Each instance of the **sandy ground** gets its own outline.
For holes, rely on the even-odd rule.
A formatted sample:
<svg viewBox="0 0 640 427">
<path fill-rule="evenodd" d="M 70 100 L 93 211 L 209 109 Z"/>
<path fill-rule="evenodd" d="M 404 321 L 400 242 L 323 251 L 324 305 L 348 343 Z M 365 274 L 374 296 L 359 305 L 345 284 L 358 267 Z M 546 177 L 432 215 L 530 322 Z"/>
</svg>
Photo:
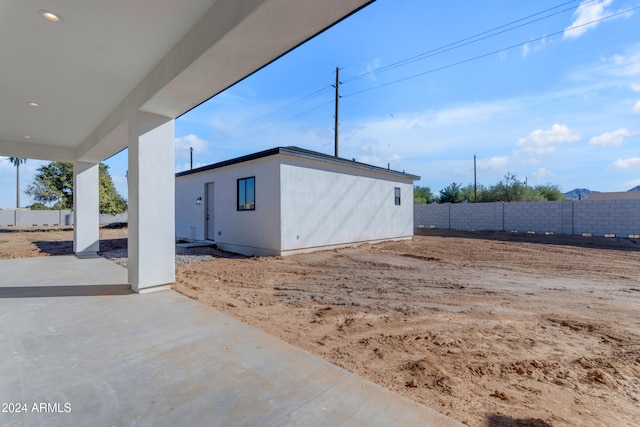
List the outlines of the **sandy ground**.
<svg viewBox="0 0 640 427">
<path fill-rule="evenodd" d="M 472 426 L 636 426 L 640 417 L 640 242 L 630 240 L 517 235 L 498 233 L 458 233 L 425 230 L 411 241 L 386 243 L 286 257 L 244 258 L 219 256 L 211 261 L 177 267 L 176 290 L 399 393 Z M 0 258 L 70 252 L 71 231 L 0 232 Z M 102 230 L 103 248 L 121 248 L 127 230 Z"/>
</svg>

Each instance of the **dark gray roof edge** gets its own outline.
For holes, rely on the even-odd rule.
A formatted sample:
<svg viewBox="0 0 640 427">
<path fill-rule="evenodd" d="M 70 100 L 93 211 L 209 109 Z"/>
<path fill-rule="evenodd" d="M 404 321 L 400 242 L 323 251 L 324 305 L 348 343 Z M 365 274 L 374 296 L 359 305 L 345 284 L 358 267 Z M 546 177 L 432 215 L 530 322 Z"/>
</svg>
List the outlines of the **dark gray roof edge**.
<svg viewBox="0 0 640 427">
<path fill-rule="evenodd" d="M 415 175 L 371 165 L 325 154 L 293 146 L 287 147 L 278 147 L 247 155 L 208 165 L 198 168 L 177 173 L 175 176 L 179 177 L 211 170 L 279 154 L 284 154 L 312 160 L 317 160 L 339 165 L 347 166 L 370 171 L 398 176 L 406 179 L 408 178 L 415 181 L 420 180 L 420 176 Z"/>
</svg>

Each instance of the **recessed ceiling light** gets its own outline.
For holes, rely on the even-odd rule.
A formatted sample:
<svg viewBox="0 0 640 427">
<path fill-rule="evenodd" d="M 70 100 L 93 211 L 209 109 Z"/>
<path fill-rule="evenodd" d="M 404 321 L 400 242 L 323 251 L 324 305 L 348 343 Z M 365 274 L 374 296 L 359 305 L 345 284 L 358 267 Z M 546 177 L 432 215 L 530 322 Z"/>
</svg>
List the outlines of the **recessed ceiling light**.
<svg viewBox="0 0 640 427">
<path fill-rule="evenodd" d="M 27 135 L 26 135 L 22 138 L 27 139 L 31 139 L 31 136 Z"/>
<path fill-rule="evenodd" d="M 39 13 L 46 19 L 52 22 L 59 22 L 63 21 L 63 18 L 59 15 L 53 12 L 45 10 L 40 10 Z"/>
<path fill-rule="evenodd" d="M 40 105 L 38 103 L 34 102 L 29 102 L 28 105 L 34 107 L 39 107 Z"/>
</svg>

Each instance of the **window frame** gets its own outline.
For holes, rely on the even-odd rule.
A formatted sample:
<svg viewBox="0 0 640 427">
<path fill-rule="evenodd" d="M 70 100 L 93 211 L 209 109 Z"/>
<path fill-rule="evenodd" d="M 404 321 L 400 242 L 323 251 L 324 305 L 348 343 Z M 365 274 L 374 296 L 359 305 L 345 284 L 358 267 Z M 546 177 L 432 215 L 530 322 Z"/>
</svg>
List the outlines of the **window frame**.
<svg viewBox="0 0 640 427">
<path fill-rule="evenodd" d="M 255 176 L 251 176 L 237 179 L 236 194 L 236 207 L 237 211 L 255 211 L 256 200 L 255 181 Z M 247 193 L 246 182 L 249 180 L 253 180 L 253 193 L 252 204 L 249 204 L 250 207 L 245 207 L 247 204 Z M 241 206 L 241 185 L 244 185 L 244 202 Z"/>
<path fill-rule="evenodd" d="M 394 202 L 395 206 L 401 206 L 401 187 L 394 187 Z"/>
</svg>

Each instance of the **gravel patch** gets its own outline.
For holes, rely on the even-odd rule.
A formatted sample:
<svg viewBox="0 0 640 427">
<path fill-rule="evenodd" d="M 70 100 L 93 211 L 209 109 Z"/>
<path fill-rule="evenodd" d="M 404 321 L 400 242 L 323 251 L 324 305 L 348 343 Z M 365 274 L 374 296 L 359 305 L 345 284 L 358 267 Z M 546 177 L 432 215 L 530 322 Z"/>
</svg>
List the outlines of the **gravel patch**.
<svg viewBox="0 0 640 427">
<path fill-rule="evenodd" d="M 217 258 L 213 255 L 209 254 L 193 254 L 188 248 L 176 247 L 175 263 L 177 266 L 208 261 Z M 101 252 L 97 254 L 127 269 L 128 255 L 128 250 L 113 250 L 115 251 Z"/>
</svg>

